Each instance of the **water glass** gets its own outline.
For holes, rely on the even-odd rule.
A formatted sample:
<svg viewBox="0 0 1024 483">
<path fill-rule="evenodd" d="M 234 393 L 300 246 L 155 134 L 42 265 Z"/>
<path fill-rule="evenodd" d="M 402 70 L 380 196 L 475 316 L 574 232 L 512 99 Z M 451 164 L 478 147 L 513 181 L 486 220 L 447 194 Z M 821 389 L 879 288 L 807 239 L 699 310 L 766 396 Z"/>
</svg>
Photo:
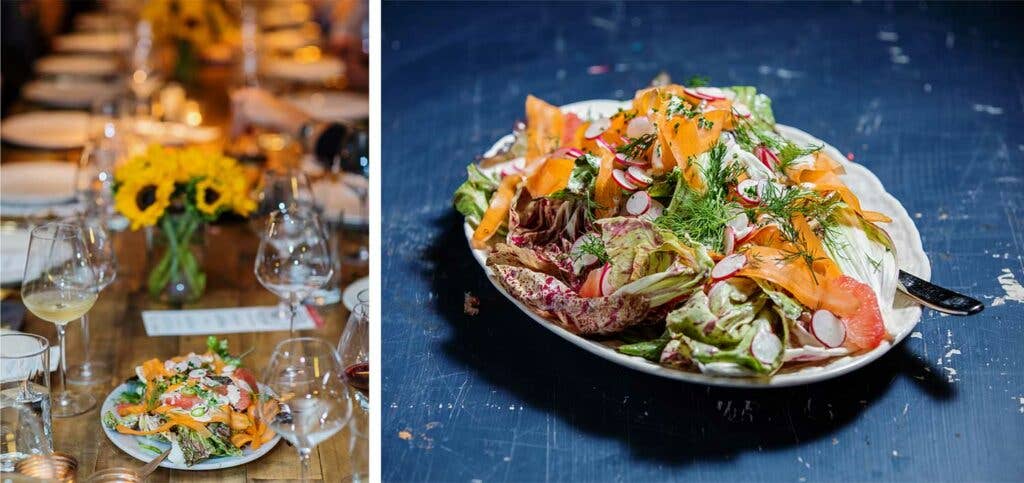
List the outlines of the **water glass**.
<svg viewBox="0 0 1024 483">
<path fill-rule="evenodd" d="M 81 216 L 64 221 L 79 225 L 83 231 L 84 239 L 90 261 L 95 273 L 96 291 L 101 292 L 115 281 L 118 269 L 118 263 L 112 238 L 100 218 L 92 218 Z M 91 336 L 88 313 L 81 316 L 83 348 L 83 360 L 82 364 L 70 367 L 68 371 L 68 381 L 72 384 L 90 385 L 107 382 L 111 376 L 110 366 L 105 362 L 91 360 Z"/>
<path fill-rule="evenodd" d="M 0 471 L 7 472 L 14 471 L 17 462 L 32 455 L 50 453 L 52 448 L 49 371 L 49 342 L 44 338 L 36 335 L 19 333 L 0 334 L 0 443 Z"/>
</svg>

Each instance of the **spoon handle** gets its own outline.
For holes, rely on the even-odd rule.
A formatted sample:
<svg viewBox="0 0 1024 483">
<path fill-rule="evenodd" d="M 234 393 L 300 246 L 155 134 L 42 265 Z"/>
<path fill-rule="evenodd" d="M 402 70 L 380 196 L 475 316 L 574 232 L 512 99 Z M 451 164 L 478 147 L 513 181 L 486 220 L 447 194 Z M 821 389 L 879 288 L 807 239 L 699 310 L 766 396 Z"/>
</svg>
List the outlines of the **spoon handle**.
<svg viewBox="0 0 1024 483">
<path fill-rule="evenodd" d="M 901 291 L 920 303 L 937 311 L 954 315 L 971 315 L 981 312 L 985 306 L 978 300 L 931 283 L 901 270 L 898 276 L 899 283 Z"/>
<path fill-rule="evenodd" d="M 163 460 L 167 458 L 171 451 L 171 449 L 168 449 L 141 468 L 138 471 L 142 479 L 144 479 L 156 469 Z"/>
</svg>

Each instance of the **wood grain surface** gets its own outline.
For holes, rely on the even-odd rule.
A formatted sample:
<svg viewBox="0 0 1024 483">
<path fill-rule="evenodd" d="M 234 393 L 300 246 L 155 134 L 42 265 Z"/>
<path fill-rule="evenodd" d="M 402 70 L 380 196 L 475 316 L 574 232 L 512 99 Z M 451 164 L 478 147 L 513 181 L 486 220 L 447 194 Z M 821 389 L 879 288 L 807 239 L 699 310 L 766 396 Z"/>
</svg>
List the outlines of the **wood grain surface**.
<svg viewBox="0 0 1024 483">
<path fill-rule="evenodd" d="M 616 2 L 550 5 L 512 3 L 464 5 L 386 2 L 382 12 L 382 104 L 383 173 L 402 173 L 382 178 L 382 291 L 389 304 L 382 306 L 382 476 L 385 481 L 1024 481 L 1024 288 L 1024 97 L 1024 49 L 1020 6 L 913 3 L 689 4 Z M 936 283 L 980 297 L 988 307 L 974 318 L 944 317 L 928 309 L 912 336 L 870 366 L 827 382 L 789 389 L 747 390 L 712 388 L 660 379 L 620 367 L 580 350 L 534 323 L 495 291 L 471 256 L 450 195 L 465 178 L 465 167 L 520 120 L 528 93 L 558 105 L 586 99 L 625 99 L 664 69 L 680 82 L 694 75 L 708 76 L 713 85 L 755 85 L 773 99 L 777 120 L 821 137 L 872 170 L 905 206 L 920 229 Z M 479 314 L 471 317 L 462 310 L 466 292 L 480 297 Z"/>
</svg>

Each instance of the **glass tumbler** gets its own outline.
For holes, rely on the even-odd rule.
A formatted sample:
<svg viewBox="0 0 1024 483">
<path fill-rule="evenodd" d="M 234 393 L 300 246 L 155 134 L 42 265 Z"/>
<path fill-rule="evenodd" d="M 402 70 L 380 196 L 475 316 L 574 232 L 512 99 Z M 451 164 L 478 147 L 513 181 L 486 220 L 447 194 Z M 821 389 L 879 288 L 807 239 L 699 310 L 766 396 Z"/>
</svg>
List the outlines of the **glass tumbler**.
<svg viewBox="0 0 1024 483">
<path fill-rule="evenodd" d="M 14 471 L 17 462 L 32 455 L 52 453 L 49 370 L 50 366 L 50 347 L 47 339 L 36 335 L 19 333 L 0 334 L 0 444 L 0 471 L 7 472 Z"/>
</svg>

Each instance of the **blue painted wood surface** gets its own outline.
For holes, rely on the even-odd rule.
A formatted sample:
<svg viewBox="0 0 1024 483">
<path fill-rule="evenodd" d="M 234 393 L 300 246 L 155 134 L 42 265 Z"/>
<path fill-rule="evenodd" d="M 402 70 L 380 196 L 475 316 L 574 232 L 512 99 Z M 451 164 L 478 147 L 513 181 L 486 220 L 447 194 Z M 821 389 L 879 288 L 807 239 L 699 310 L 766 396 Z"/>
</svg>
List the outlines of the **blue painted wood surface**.
<svg viewBox="0 0 1024 483">
<path fill-rule="evenodd" d="M 1024 307 L 1012 297 L 1017 281 L 1024 280 L 1024 50 L 1020 8 L 858 4 L 798 5 L 465 5 L 384 4 L 383 13 L 383 272 L 382 477 L 388 481 L 893 481 L 991 481 L 1024 479 Z M 753 84 L 773 98 L 777 119 L 822 137 L 872 170 L 914 216 L 933 266 L 933 280 L 980 298 L 990 306 L 972 318 L 943 317 L 926 310 L 916 335 L 867 368 L 829 382 L 783 390 L 725 390 L 668 381 L 624 369 L 574 347 L 526 318 L 492 288 L 469 252 L 449 196 L 464 178 L 464 167 L 522 118 L 524 97 L 531 93 L 556 104 L 594 98 L 626 98 L 664 68 L 680 80 L 699 73 L 718 85 Z M 463 315 L 463 294 L 480 296 L 480 315 Z"/>
</svg>

